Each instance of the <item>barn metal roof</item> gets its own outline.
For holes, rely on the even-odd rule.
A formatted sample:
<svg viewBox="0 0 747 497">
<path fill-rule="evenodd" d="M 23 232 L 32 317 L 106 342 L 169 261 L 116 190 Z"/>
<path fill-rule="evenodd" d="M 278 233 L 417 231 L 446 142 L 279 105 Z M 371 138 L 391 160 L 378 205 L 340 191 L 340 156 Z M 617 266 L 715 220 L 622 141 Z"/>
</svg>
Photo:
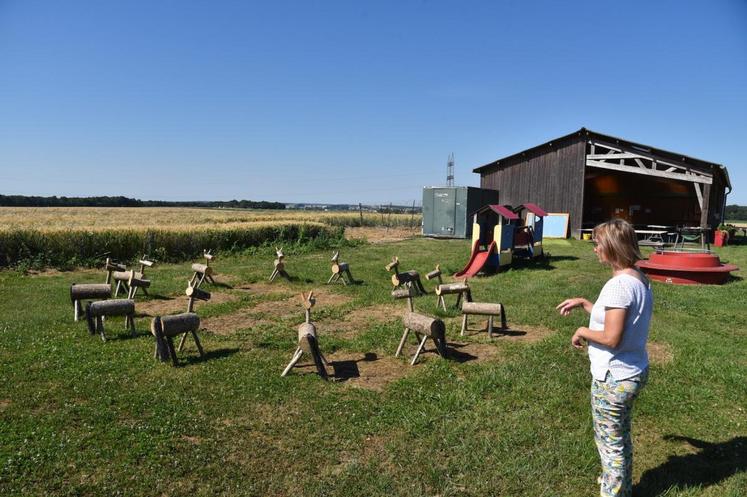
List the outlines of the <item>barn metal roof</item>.
<svg viewBox="0 0 747 497">
<path fill-rule="evenodd" d="M 510 220 L 514 220 L 519 219 L 519 216 L 510 209 L 502 205 L 494 204 L 490 204 L 482 207 L 474 213 L 479 213 L 484 211 L 488 209 L 492 210 L 496 213 Z"/>
<path fill-rule="evenodd" d="M 671 160 L 683 162 L 692 165 L 713 169 L 722 173 L 726 184 L 731 193 L 732 187 L 728 173 L 727 168 L 720 164 L 691 157 L 678 153 L 658 148 L 593 131 L 583 127 L 580 130 L 519 152 L 507 156 L 473 169 L 475 173 L 482 174 L 486 169 L 501 165 L 501 163 L 509 160 L 543 148 L 552 147 L 554 143 L 560 142 L 571 138 L 575 136 L 584 136 L 587 138 L 593 138 L 611 142 L 623 146 L 636 149 L 640 151 L 658 155 Z"/>
</svg>

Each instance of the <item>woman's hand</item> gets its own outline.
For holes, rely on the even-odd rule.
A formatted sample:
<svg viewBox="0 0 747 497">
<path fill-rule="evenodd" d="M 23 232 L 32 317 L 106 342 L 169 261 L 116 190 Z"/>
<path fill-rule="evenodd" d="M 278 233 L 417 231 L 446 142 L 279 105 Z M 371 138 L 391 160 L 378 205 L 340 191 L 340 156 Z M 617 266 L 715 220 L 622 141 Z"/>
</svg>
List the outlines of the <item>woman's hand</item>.
<svg viewBox="0 0 747 497">
<path fill-rule="evenodd" d="M 593 306 L 593 304 L 584 298 L 570 298 L 572 299 L 567 299 L 560 303 L 556 308 L 562 316 L 568 316 L 574 308 L 579 307 L 583 307 L 586 312 L 590 313 Z"/>
<path fill-rule="evenodd" d="M 574 348 L 579 349 L 583 349 L 585 340 L 583 336 L 582 337 L 582 332 L 583 328 L 578 328 L 574 334 L 571 339 L 571 343 Z"/>
</svg>

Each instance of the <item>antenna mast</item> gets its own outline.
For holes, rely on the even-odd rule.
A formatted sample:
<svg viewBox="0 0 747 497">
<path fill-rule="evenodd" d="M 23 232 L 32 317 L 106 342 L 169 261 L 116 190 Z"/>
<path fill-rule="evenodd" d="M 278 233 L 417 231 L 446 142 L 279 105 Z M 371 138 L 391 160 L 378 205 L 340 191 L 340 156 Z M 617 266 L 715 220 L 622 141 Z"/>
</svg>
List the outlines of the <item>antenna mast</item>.
<svg viewBox="0 0 747 497">
<path fill-rule="evenodd" d="M 447 164 L 447 186 L 452 187 L 454 186 L 454 156 L 453 151 L 449 156 Z"/>
</svg>

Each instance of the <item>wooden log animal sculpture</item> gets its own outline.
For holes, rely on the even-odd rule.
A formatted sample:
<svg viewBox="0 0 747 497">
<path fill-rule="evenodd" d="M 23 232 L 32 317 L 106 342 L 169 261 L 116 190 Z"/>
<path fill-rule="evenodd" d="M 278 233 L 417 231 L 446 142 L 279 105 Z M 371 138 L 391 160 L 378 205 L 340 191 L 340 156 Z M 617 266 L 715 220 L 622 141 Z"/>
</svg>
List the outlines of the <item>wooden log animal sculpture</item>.
<svg viewBox="0 0 747 497">
<path fill-rule="evenodd" d="M 107 272 L 106 283 L 111 285 L 112 279 L 112 273 L 116 271 L 121 272 L 126 271 L 126 265 L 116 262 L 109 258 L 107 258 L 105 264 L 105 269 Z"/>
<path fill-rule="evenodd" d="M 129 279 L 127 280 L 128 292 L 128 299 L 134 299 L 137 293 L 138 289 L 142 288 L 143 292 L 147 294 L 147 289 L 151 284 L 150 280 L 142 278 L 137 278 L 135 274 L 141 274 L 131 270 Z"/>
<path fill-rule="evenodd" d="M 306 321 L 298 327 L 298 346 L 291 359 L 291 360 L 282 373 L 281 376 L 285 377 L 298 362 L 305 352 L 313 360 L 318 373 L 322 379 L 327 380 L 328 376 L 325 366 L 329 364 L 320 351 L 317 335 L 316 327 L 311 321 L 311 310 L 315 302 L 312 290 L 307 297 L 301 294 L 301 298 L 305 312 Z"/>
<path fill-rule="evenodd" d="M 466 302 L 472 302 L 471 290 L 465 279 L 464 282 L 451 283 L 438 285 L 436 289 L 436 295 L 438 296 L 439 302 L 443 307 L 444 310 L 447 310 L 443 295 L 457 294 L 457 299 L 455 304 L 455 308 L 459 308 L 463 295 Z"/>
<path fill-rule="evenodd" d="M 461 336 L 464 336 L 467 329 L 468 319 L 468 315 L 475 315 L 488 316 L 488 334 L 492 339 L 494 327 L 493 320 L 496 316 L 500 317 L 501 323 L 501 329 L 504 330 L 507 328 L 504 306 L 499 303 L 491 303 L 463 302 L 462 309 L 463 317 L 461 331 Z"/>
<path fill-rule="evenodd" d="M 272 273 L 269 279 L 270 282 L 273 282 L 275 278 L 279 275 L 290 281 L 290 277 L 284 268 L 284 255 L 281 248 L 276 248 L 276 255 L 277 257 L 274 261 L 274 268 Z"/>
<path fill-rule="evenodd" d="M 332 265 L 331 270 L 332 274 L 327 283 L 328 284 L 337 281 L 342 281 L 344 285 L 353 284 L 354 282 L 348 263 L 339 261 L 339 251 L 336 251 L 331 259 Z"/>
<path fill-rule="evenodd" d="M 411 365 L 414 365 L 423 349 L 428 338 L 431 338 L 435 344 L 437 353 L 442 357 L 447 358 L 446 338 L 445 336 L 446 328 L 445 324 L 441 319 L 435 318 L 414 312 L 413 307 L 413 302 L 414 290 L 410 289 L 401 289 L 392 291 L 392 296 L 396 299 L 407 298 L 409 311 L 403 315 L 403 323 L 405 328 L 394 357 L 399 356 L 404 346 L 406 340 L 410 332 L 413 332 L 418 342 L 418 346 L 414 355 L 411 361 Z"/>
<path fill-rule="evenodd" d="M 171 359 L 173 366 L 179 365 L 173 341 L 174 337 L 181 335 L 178 351 L 182 352 L 187 336 L 191 334 L 195 342 L 200 356 L 205 356 L 204 351 L 197 334 L 200 326 L 200 318 L 194 311 L 194 300 L 208 301 L 212 294 L 189 284 L 185 293 L 189 299 L 186 313 L 166 316 L 156 316 L 151 323 L 151 332 L 154 336 L 156 341 L 154 356 L 163 362 Z"/>
<path fill-rule="evenodd" d="M 134 317 L 135 319 L 135 301 L 128 299 L 113 299 L 90 302 L 86 307 L 86 314 L 88 329 L 90 334 L 100 333 L 102 341 L 106 341 L 104 325 L 104 320 L 106 317 L 119 316 L 125 316 L 125 326 L 129 328 L 133 336 L 136 335 Z"/>
<path fill-rule="evenodd" d="M 207 260 L 205 264 L 197 263 L 193 263 L 191 267 L 194 273 L 190 282 L 191 287 L 199 287 L 206 278 L 213 285 L 215 282 L 213 278 L 214 270 L 210 265 L 215 256 L 211 254 L 211 250 L 204 251 L 203 257 Z"/>
<path fill-rule="evenodd" d="M 144 272 L 146 267 L 151 267 L 156 263 L 146 258 L 148 257 L 144 255 L 142 259 L 138 261 L 140 265 L 140 270 L 136 272 L 137 271 L 118 270 L 111 273 L 113 280 L 117 282 L 114 293 L 114 297 L 118 297 L 120 289 L 121 289 L 129 294 L 130 290 L 129 281 L 132 276 L 131 272 L 134 272 L 134 278 L 138 280 L 144 280 L 145 278 Z M 147 296 L 147 288 L 143 286 L 143 291 Z"/>
<path fill-rule="evenodd" d="M 111 296 L 111 285 L 106 283 L 102 284 L 79 284 L 73 283 L 70 288 L 70 296 L 74 309 L 74 321 L 79 321 L 80 316 L 83 312 L 82 303 L 85 300 L 97 301 L 109 299 Z"/>
<path fill-rule="evenodd" d="M 394 273 L 391 279 L 393 285 L 396 289 L 402 286 L 414 287 L 417 293 L 422 294 L 426 294 L 427 292 L 423 286 L 418 272 L 413 270 L 402 272 L 399 271 L 399 262 L 398 257 L 394 256 L 392 262 L 385 267 L 386 270 Z"/>
</svg>

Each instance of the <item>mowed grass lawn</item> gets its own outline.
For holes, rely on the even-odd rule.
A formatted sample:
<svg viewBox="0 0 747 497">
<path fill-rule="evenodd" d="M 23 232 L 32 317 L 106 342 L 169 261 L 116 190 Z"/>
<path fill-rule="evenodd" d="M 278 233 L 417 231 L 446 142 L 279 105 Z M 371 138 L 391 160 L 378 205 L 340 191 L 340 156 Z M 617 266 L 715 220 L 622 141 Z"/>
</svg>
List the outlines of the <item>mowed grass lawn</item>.
<svg viewBox="0 0 747 497">
<path fill-rule="evenodd" d="M 547 241 L 548 260 L 471 281 L 475 300 L 505 303 L 511 333 L 490 340 L 473 319 L 471 337 L 460 337 L 458 311 L 439 312 L 433 293 L 416 300 L 417 310 L 446 318 L 453 360 L 442 360 L 429 351 L 415 367 L 407 363 L 415 345 L 411 341 L 405 358 L 392 358 L 403 329 L 396 319 L 406 305 L 390 301 L 390 275 L 382 268 L 396 254 L 405 270 L 431 271 L 437 262 L 451 274 L 468 260 L 468 241 L 413 240 L 342 249 L 342 257 L 362 283 L 349 287 L 324 285 L 330 274 L 331 251 L 287 255 L 287 270 L 296 279 L 267 284 L 274 254 L 216 259 L 220 285 L 210 286 L 215 301 L 196 305 L 206 328 L 200 335 L 208 356 L 201 360 L 189 340 L 177 368 L 155 361 L 148 317 L 137 318 L 138 337 L 130 338 L 119 317 L 107 321 L 108 342 L 88 334 L 84 322 L 73 323 L 68 288 L 71 282 L 103 282 L 104 272 L 89 270 L 28 276 L 0 271 L 0 495 L 253 496 L 595 496 L 599 467 L 590 420 L 588 359 L 568 344 L 574 329 L 588 321 L 582 312 L 563 319 L 553 309 L 563 298 L 582 295 L 594 299 L 610 273 L 596 262 L 589 242 Z M 745 496 L 747 490 L 747 282 L 738 277 L 727 285 L 708 287 L 655 285 L 655 311 L 651 334 L 651 375 L 634 411 L 636 496 Z M 297 294 L 314 289 L 319 294 L 315 313 L 322 351 L 332 363 L 336 381 L 322 382 L 307 362 L 284 379 L 279 376 L 295 349 L 296 327 L 304 318 Z M 151 297 L 138 297 L 138 311 L 144 314 L 181 311 L 189 264 L 152 267 Z M 719 248 L 721 258 L 747 269 L 747 246 Z"/>
</svg>

